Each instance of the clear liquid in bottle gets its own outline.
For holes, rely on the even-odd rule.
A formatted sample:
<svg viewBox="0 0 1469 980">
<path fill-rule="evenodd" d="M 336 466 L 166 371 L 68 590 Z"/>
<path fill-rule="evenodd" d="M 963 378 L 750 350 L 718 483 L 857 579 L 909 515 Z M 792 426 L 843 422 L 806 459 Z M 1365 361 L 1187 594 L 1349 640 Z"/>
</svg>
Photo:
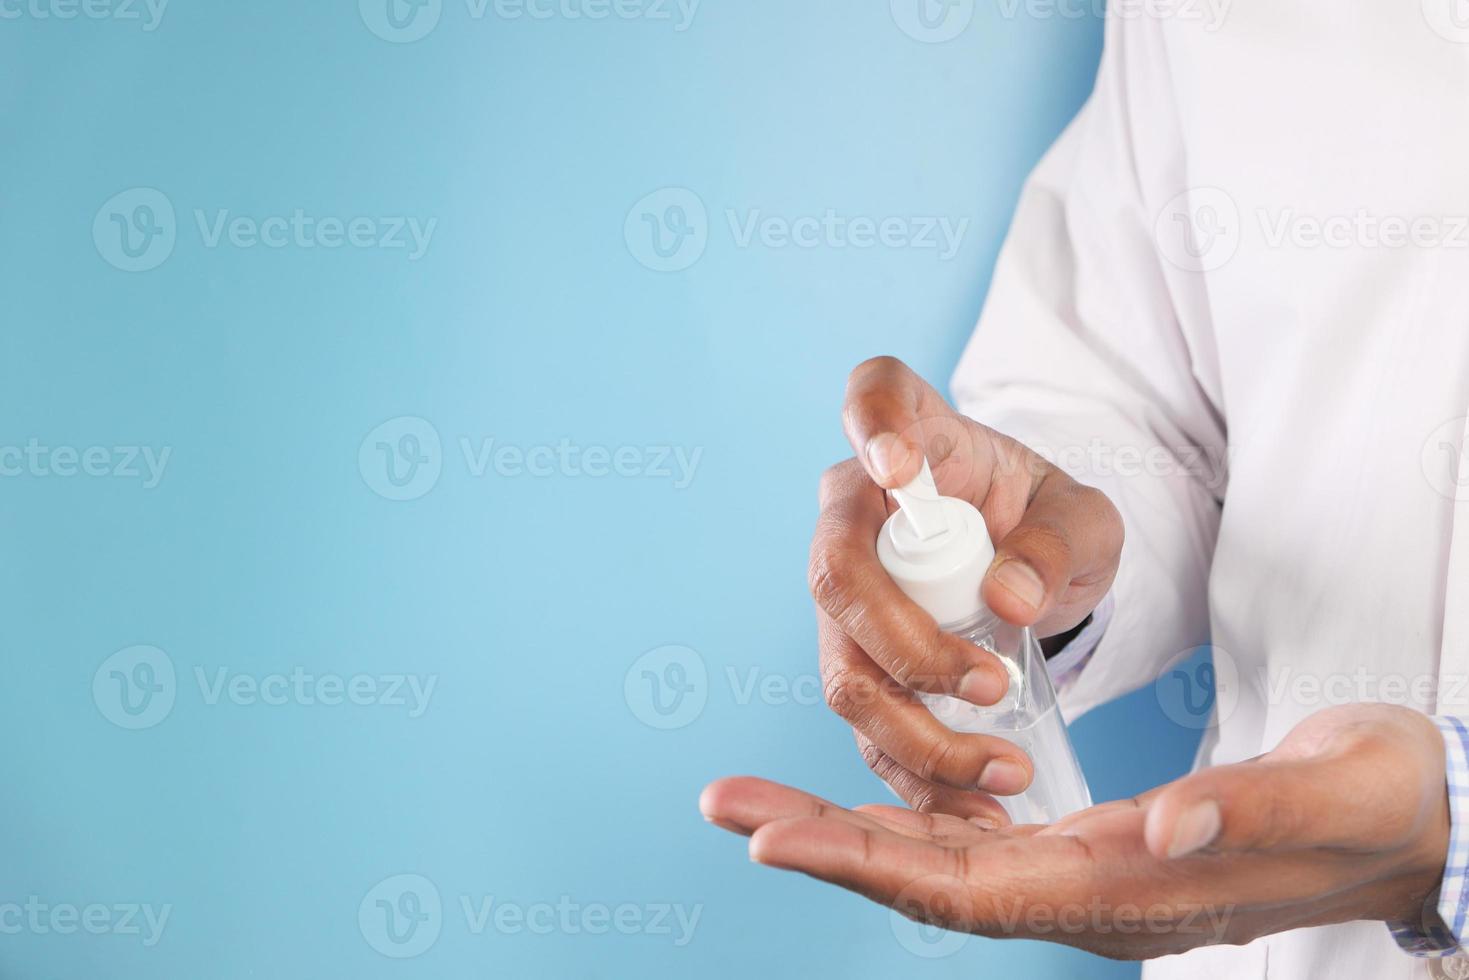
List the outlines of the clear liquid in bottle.
<svg viewBox="0 0 1469 980">
<path fill-rule="evenodd" d="M 1004 697 L 994 706 L 980 706 L 954 697 L 927 694 L 919 695 L 938 719 L 955 732 L 985 734 L 1005 739 L 1018 747 L 1032 760 L 1034 777 L 1029 787 L 1019 795 L 997 798 L 1015 824 L 1048 824 L 1092 805 L 1090 793 L 1065 726 L 1039 644 L 1030 629 L 1011 626 L 986 610 L 966 623 L 960 623 L 947 630 L 995 654 L 1008 671 L 1009 685 Z"/>
</svg>

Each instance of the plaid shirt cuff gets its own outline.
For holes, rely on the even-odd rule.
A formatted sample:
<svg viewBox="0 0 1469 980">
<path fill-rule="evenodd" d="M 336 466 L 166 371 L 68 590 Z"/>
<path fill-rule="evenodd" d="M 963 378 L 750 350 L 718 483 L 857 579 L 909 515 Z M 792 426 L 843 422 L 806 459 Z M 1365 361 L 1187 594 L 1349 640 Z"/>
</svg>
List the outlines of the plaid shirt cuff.
<svg viewBox="0 0 1469 980">
<path fill-rule="evenodd" d="M 1466 936 L 1466 921 L 1469 917 L 1469 864 L 1469 729 L 1457 717 L 1433 717 L 1445 740 L 1446 780 L 1450 810 L 1450 837 L 1443 879 L 1436 896 L 1425 905 L 1423 922 L 1390 925 L 1391 931 L 1401 948 L 1416 956 L 1443 957 L 1460 951 L 1460 937 Z"/>
</svg>

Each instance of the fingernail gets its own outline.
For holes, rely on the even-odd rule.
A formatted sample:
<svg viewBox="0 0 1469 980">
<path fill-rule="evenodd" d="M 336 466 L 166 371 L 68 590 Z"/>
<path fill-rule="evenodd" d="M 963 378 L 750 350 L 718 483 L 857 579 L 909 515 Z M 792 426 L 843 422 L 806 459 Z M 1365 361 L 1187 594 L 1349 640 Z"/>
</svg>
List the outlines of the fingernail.
<svg viewBox="0 0 1469 980">
<path fill-rule="evenodd" d="M 1221 814 L 1218 804 L 1213 800 L 1204 800 L 1192 805 L 1181 814 L 1176 823 L 1168 851 L 1169 858 L 1178 858 L 1199 850 L 1210 844 L 1219 834 L 1221 827 Z"/>
<path fill-rule="evenodd" d="M 968 818 L 968 822 L 985 831 L 998 831 L 1002 825 L 1000 821 L 991 817 L 972 816 Z"/>
<path fill-rule="evenodd" d="M 960 679 L 956 692 L 960 698 L 971 703 L 983 706 L 989 706 L 998 702 L 1004 693 L 1004 681 L 992 671 L 977 667 L 969 670 Z"/>
<path fill-rule="evenodd" d="M 880 483 L 888 483 L 908 460 L 910 451 L 906 444 L 894 433 L 882 433 L 871 438 L 866 445 L 865 453 L 874 478 Z"/>
<path fill-rule="evenodd" d="M 1026 562 L 1015 558 L 1003 561 L 994 572 L 994 577 L 997 583 L 1012 593 L 1024 603 L 1034 609 L 1039 609 L 1044 601 L 1045 587 L 1038 573 Z"/>
<path fill-rule="evenodd" d="M 1001 795 L 1012 795 L 1023 791 L 1028 783 L 1028 774 L 1024 766 L 1014 760 L 1001 758 L 992 760 L 984 767 L 978 782 L 978 788 L 983 791 Z"/>
</svg>

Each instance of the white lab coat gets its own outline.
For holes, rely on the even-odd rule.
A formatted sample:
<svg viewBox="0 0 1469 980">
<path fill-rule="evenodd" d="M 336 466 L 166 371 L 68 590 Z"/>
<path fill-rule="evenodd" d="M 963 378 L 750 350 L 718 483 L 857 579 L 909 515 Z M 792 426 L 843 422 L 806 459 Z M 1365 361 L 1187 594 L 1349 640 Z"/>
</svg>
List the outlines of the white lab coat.
<svg viewBox="0 0 1469 980">
<path fill-rule="evenodd" d="M 1469 713 L 1469 463 L 1462 458 L 1469 401 L 1469 22 L 1448 19 L 1453 0 L 1335 3 L 1294 0 L 1234 0 L 1217 26 L 1187 16 L 1191 0 L 1170 8 L 1123 3 L 1110 15 L 1096 92 L 1027 183 L 981 321 L 952 381 L 956 404 L 968 414 L 1053 455 L 1080 479 L 1105 489 L 1124 516 L 1127 533 L 1111 622 L 1089 662 L 1062 691 L 1068 716 L 1156 680 L 1187 649 L 1212 639 L 1222 685 L 1200 764 L 1230 763 L 1262 753 L 1311 712 L 1347 700 L 1396 701 L 1433 713 Z M 1212 947 L 1148 964 L 1148 978 L 1408 979 L 1451 970 L 1400 952 L 1383 924 L 1363 922 L 1275 934 L 1244 947 Z"/>
</svg>

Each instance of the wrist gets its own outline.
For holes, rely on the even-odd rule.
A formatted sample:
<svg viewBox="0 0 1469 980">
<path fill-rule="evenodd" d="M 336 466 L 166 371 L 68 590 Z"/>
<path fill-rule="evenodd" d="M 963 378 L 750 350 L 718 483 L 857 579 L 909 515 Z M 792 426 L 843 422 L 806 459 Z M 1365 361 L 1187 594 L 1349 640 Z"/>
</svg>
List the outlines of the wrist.
<svg viewBox="0 0 1469 980">
<path fill-rule="evenodd" d="M 1093 620 L 1094 614 L 1089 613 L 1078 624 L 1060 633 L 1038 639 L 1046 660 L 1052 658 L 1063 649 L 1083 631 Z"/>
<path fill-rule="evenodd" d="M 1451 835 L 1451 815 L 1447 776 L 1447 762 L 1443 738 L 1437 726 L 1429 716 L 1409 710 L 1411 724 L 1416 728 L 1423 747 L 1422 788 L 1415 831 L 1403 851 L 1400 875 L 1393 875 L 1402 885 L 1392 919 L 1416 923 L 1435 921 L 1438 916 L 1436 907 L 1444 876 Z"/>
</svg>

